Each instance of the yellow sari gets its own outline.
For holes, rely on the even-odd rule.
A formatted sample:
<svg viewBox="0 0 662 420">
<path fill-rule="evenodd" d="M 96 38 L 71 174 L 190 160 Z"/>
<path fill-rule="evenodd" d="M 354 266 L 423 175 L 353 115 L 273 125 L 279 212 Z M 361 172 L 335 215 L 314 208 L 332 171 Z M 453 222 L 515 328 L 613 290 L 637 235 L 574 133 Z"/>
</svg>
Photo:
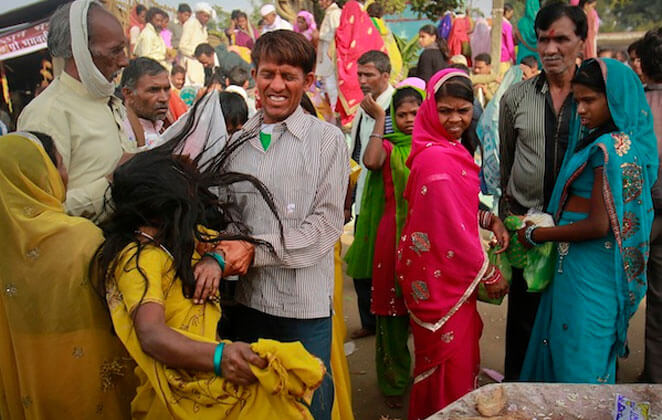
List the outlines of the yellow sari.
<svg viewBox="0 0 662 420">
<path fill-rule="evenodd" d="M 165 248 L 145 245 L 136 260 L 136 246 L 134 242 L 121 251 L 114 276 L 108 282 L 106 297 L 117 334 L 137 364 L 136 373 L 140 381 L 131 409 L 133 419 L 243 419 L 248 420 L 273 418 L 284 419 L 312 419 L 307 407 L 311 400 L 313 392 L 321 383 L 325 370 L 321 361 L 308 353 L 300 343 L 281 343 L 270 340 L 261 340 L 251 345 L 255 352 L 269 361 L 266 369 L 251 367 L 259 382 L 245 387 L 234 385 L 210 372 L 196 372 L 169 368 L 143 352 L 132 321 L 131 313 L 141 303 L 152 302 L 164 305 L 166 324 L 181 334 L 198 341 L 216 343 L 216 328 L 221 314 L 219 304 L 208 302 L 202 305 L 195 305 L 183 295 L 181 284 L 172 268 L 172 259 Z M 138 270 L 138 265 L 148 280 L 148 285 Z M 201 257 L 195 252 L 193 263 Z"/>
<path fill-rule="evenodd" d="M 135 389 L 135 379 L 131 371 L 133 363 L 117 338 L 111 334 L 112 327 L 106 310 L 88 281 L 88 267 L 94 253 L 103 240 L 102 233 L 90 220 L 66 215 L 64 211 L 65 187 L 57 170 L 37 139 L 28 134 L 15 133 L 0 137 L 0 234 L 5 244 L 0 255 L 0 384 L 0 419 L 79 419 L 102 418 L 123 419 L 129 417 L 130 402 Z"/>
</svg>

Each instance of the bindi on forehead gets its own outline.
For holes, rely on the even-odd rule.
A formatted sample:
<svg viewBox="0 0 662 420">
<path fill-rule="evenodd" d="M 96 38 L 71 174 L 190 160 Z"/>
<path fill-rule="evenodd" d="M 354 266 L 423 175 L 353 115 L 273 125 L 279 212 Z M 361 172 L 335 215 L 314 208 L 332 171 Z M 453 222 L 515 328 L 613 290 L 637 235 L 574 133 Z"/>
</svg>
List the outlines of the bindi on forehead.
<svg viewBox="0 0 662 420">
<path fill-rule="evenodd" d="M 555 36 L 556 32 L 554 29 L 551 29 L 549 33 L 549 36 L 553 36 L 551 37 Z"/>
</svg>

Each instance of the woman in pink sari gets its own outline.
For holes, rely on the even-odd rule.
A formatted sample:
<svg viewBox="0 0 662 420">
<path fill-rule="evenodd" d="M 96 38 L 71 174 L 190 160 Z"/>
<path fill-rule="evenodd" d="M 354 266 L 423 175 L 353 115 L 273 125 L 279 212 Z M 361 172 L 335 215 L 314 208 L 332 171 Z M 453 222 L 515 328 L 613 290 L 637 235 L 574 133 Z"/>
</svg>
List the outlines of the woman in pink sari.
<svg viewBox="0 0 662 420">
<path fill-rule="evenodd" d="M 415 351 L 414 384 L 411 391 L 408 419 L 415 420 L 426 418 L 475 388 L 480 363 L 479 340 L 483 328 L 476 304 L 478 283 L 483 281 L 490 297 L 504 296 L 509 287 L 497 268 L 489 264 L 479 236 L 479 225 L 494 232 L 502 250 L 508 247 L 509 237 L 501 221 L 491 213 L 478 210 L 479 168 L 463 143 L 470 124 L 473 110 L 473 92 L 470 80 L 464 72 L 456 69 L 445 69 L 433 76 L 427 86 L 427 95 L 416 116 L 411 153 L 407 162 L 411 172 L 404 195 L 408 203 L 409 209 L 398 250 L 396 273 L 410 315 Z"/>
<path fill-rule="evenodd" d="M 377 50 L 387 53 L 383 40 L 379 32 L 372 22 L 370 17 L 360 4 L 355 0 L 350 0 L 343 7 L 340 19 L 340 23 L 335 35 L 338 81 L 338 101 L 335 109 L 340 115 L 342 125 L 348 125 L 352 120 L 364 95 L 360 88 L 357 73 L 357 62 L 360 56 L 371 50 Z"/>
</svg>

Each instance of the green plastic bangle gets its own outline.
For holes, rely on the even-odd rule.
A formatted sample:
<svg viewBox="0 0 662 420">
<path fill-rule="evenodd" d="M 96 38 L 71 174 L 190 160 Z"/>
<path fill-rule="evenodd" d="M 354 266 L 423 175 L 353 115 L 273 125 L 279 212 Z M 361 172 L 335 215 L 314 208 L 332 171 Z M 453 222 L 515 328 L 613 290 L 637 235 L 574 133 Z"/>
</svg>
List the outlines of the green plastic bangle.
<svg viewBox="0 0 662 420">
<path fill-rule="evenodd" d="M 216 346 L 214 354 L 214 371 L 217 377 L 218 376 L 222 376 L 221 371 L 221 363 L 223 351 L 225 344 L 223 341 Z"/>
<path fill-rule="evenodd" d="M 209 252 L 205 254 L 205 256 L 209 256 L 215 259 L 219 265 L 222 271 L 226 270 L 225 269 L 225 265 L 226 265 L 223 257 L 221 254 L 213 252 Z"/>
</svg>

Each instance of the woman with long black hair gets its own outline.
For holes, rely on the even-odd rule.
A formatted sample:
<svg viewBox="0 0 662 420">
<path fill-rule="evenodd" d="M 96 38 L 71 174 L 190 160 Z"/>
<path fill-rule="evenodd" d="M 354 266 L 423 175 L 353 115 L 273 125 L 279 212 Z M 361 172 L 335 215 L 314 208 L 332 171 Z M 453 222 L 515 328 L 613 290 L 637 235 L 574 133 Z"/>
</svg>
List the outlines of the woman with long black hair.
<svg viewBox="0 0 662 420">
<path fill-rule="evenodd" d="M 164 145 L 137 155 L 115 171 L 110 189 L 112 214 L 102 226 L 106 239 L 96 253 L 98 287 L 104 292 L 116 333 L 138 366 L 136 370 L 140 384 L 132 404 L 132 417 L 139 418 L 236 418 L 240 415 L 253 418 L 267 418 L 274 414 L 281 418 L 311 418 L 308 410 L 301 400 L 310 402 L 313 390 L 322 382 L 324 371 L 322 363 L 307 352 L 300 343 L 284 344 L 269 340 L 260 340 L 254 344 L 220 341 L 216 334 L 220 313 L 217 290 L 220 277 L 245 270 L 252 258 L 252 246 L 245 245 L 245 257 L 239 267 L 226 266 L 225 256 L 219 247 L 220 241 L 231 240 L 240 247 L 248 243 L 269 248 L 271 244 L 251 237 L 249 228 L 233 218 L 233 206 L 224 192 L 226 187 L 237 182 L 248 182 L 262 196 L 278 219 L 273 200 L 264 185 L 251 176 L 224 170 L 226 160 L 249 138 L 240 136 L 226 144 L 226 134 L 221 130 L 211 137 L 209 125 L 200 120 L 206 108 L 215 109 L 219 95 L 211 93 L 197 104 Z M 268 384 L 281 383 L 282 375 L 288 375 L 287 386 L 274 388 Z"/>
</svg>

